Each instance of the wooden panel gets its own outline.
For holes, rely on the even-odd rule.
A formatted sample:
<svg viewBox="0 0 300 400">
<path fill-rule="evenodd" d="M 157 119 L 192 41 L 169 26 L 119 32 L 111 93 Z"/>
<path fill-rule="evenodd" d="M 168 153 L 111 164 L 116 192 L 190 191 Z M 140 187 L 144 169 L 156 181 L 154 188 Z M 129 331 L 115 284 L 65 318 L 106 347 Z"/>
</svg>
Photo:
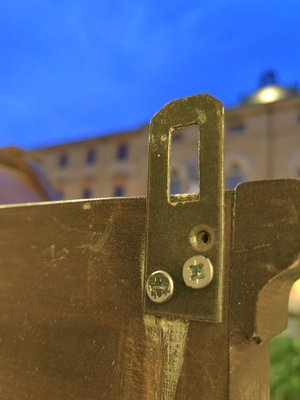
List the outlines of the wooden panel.
<svg viewBox="0 0 300 400">
<path fill-rule="evenodd" d="M 54 203 L 0 208 L 1 223 L 0 232 L 0 394 L 1 400 L 41 400 L 74 399 L 78 400 L 109 399 L 118 400 L 147 399 L 156 400 L 187 399 L 226 400 L 228 349 L 224 344 L 228 339 L 227 324 L 207 324 L 142 315 L 142 275 L 144 252 L 145 198 L 132 198 Z"/>
</svg>

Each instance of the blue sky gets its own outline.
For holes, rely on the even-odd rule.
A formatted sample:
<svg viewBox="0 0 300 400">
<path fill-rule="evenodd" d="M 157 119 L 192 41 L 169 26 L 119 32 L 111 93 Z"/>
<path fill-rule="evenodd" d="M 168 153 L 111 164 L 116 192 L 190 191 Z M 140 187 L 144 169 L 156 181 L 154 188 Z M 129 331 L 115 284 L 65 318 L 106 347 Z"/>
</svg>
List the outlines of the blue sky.
<svg viewBox="0 0 300 400">
<path fill-rule="evenodd" d="M 122 0 L 0 0 L 0 41 L 1 45 L 0 62 L 0 146 L 15 145 L 31 148 L 105 134 L 116 131 L 135 128 L 149 121 L 152 115 L 171 99 L 193 94 L 207 92 L 217 97 L 228 107 L 235 105 L 242 94 L 246 94 L 256 89 L 260 74 L 265 70 L 276 69 L 283 83 L 290 85 L 300 81 L 300 2 L 296 0 L 275 1 L 213 0 Z"/>
</svg>

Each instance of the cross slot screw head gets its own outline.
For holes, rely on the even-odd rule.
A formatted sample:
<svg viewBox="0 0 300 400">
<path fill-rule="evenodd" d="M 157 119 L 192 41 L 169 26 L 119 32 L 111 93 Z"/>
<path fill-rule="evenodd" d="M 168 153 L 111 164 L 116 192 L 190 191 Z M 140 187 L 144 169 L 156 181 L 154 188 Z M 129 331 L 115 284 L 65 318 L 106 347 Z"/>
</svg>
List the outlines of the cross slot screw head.
<svg viewBox="0 0 300 400">
<path fill-rule="evenodd" d="M 183 279 L 186 285 L 186 286 L 190 287 L 194 289 L 200 289 L 205 287 L 209 285 L 213 278 L 213 267 L 210 259 L 200 255 L 192 257 L 186 261 L 183 267 L 182 273 Z"/>
<path fill-rule="evenodd" d="M 160 270 L 152 273 L 148 278 L 146 284 L 146 291 L 148 296 L 150 300 L 156 303 L 161 303 L 165 302 L 171 298 L 173 294 L 174 290 L 174 285 L 172 277 L 165 271 Z"/>
</svg>

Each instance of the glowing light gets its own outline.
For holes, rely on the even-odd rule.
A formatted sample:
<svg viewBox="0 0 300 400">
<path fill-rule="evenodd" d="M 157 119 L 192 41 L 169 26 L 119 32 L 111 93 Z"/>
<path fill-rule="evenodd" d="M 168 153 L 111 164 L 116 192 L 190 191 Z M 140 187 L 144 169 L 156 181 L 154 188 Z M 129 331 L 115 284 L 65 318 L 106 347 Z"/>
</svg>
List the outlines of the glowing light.
<svg viewBox="0 0 300 400">
<path fill-rule="evenodd" d="M 267 86 L 269 87 L 262 88 L 256 95 L 256 102 L 261 103 L 270 103 L 278 100 L 284 97 L 284 92 L 280 87 L 276 86 Z"/>
<path fill-rule="evenodd" d="M 289 311 L 293 314 L 300 314 L 300 280 L 299 280 L 295 282 L 293 286 L 290 294 L 289 305 Z"/>
</svg>

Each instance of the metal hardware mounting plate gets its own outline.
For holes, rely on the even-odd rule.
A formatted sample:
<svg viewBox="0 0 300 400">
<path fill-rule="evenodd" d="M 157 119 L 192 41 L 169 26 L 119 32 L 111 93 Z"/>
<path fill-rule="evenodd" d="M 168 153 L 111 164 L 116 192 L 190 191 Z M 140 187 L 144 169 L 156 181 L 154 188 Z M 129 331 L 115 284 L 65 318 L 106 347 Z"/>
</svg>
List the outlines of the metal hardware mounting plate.
<svg viewBox="0 0 300 400">
<path fill-rule="evenodd" d="M 146 259 L 144 275 L 145 281 L 151 273 L 157 270 L 163 270 L 172 276 L 174 283 L 174 294 L 168 302 L 161 304 L 151 302 L 144 293 L 144 312 L 148 314 L 174 316 L 186 319 L 205 321 L 217 323 L 222 321 L 223 283 L 224 205 L 223 170 L 223 104 L 211 96 L 207 95 L 198 95 L 177 100 L 168 104 L 151 120 L 150 127 L 148 178 L 146 237 Z M 200 129 L 199 163 L 200 171 L 200 186 L 199 195 L 186 195 L 170 196 L 170 158 L 171 136 L 173 131 L 178 128 L 191 125 L 198 125 Z M 186 260 L 200 253 L 211 260 L 214 270 L 214 277 L 209 286 L 200 290 L 193 290 L 185 285 L 182 278 L 182 268 Z M 190 236 L 194 227 L 199 226 L 205 226 L 211 231 L 214 243 L 205 250 L 197 249 L 190 243 Z"/>
</svg>

